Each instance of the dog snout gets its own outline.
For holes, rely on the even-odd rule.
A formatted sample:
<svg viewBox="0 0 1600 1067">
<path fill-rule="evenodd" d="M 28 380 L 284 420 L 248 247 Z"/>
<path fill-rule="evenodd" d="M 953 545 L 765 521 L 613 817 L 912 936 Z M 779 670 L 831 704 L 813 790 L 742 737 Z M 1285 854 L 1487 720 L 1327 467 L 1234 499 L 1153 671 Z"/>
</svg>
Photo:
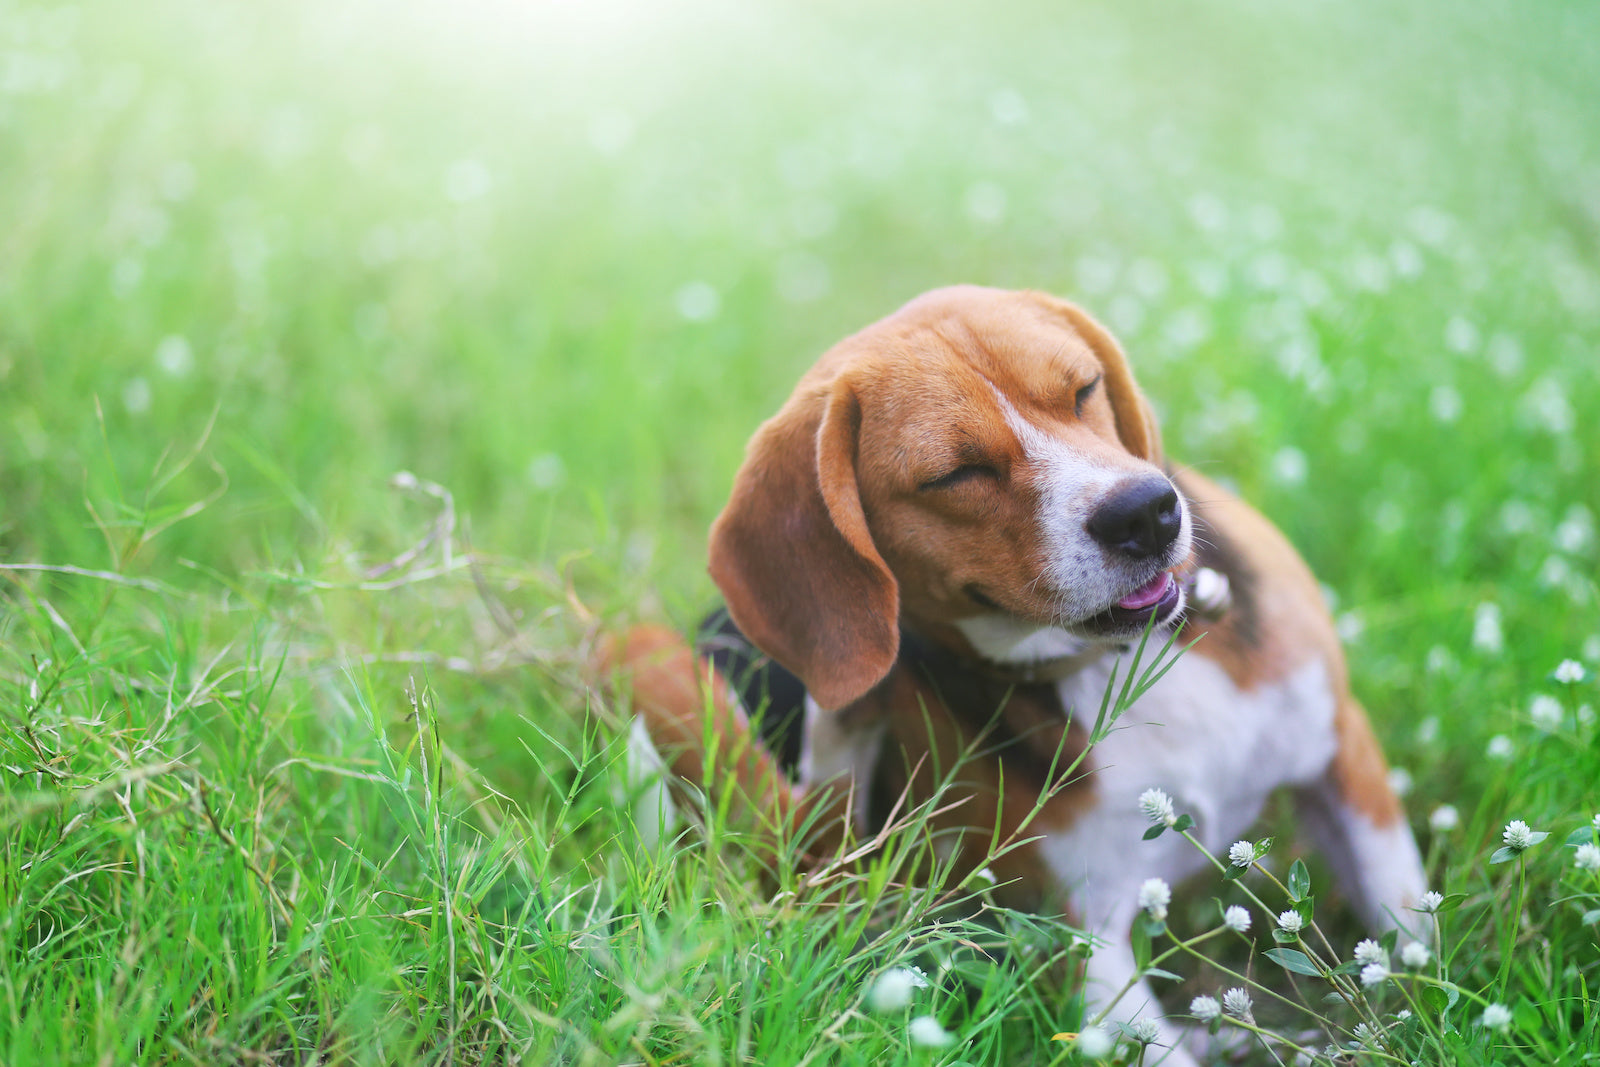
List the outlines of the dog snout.
<svg viewBox="0 0 1600 1067">
<path fill-rule="evenodd" d="M 1182 524 L 1181 506 L 1176 490 L 1166 478 L 1150 477 L 1132 481 L 1115 489 L 1088 520 L 1087 529 L 1095 541 L 1105 548 L 1136 560 L 1153 558 L 1165 552 L 1179 536 Z"/>
</svg>

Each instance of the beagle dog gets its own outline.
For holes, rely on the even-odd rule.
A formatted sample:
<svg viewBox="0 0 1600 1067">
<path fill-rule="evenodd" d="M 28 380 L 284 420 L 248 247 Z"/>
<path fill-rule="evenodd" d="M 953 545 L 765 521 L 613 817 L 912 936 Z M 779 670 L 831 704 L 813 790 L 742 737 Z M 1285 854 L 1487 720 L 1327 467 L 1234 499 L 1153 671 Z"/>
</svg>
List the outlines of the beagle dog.
<svg viewBox="0 0 1600 1067">
<path fill-rule="evenodd" d="M 1184 881 L 1207 861 L 1176 833 L 1146 841 L 1140 793 L 1158 787 L 1196 821 L 1192 832 L 1217 856 L 1248 831 L 1276 789 L 1291 789 L 1301 818 L 1359 915 L 1375 929 L 1396 925 L 1425 888 L 1422 864 L 1365 713 L 1348 689 L 1345 661 L 1317 581 L 1284 537 L 1262 516 L 1204 476 L 1165 461 L 1156 423 L 1116 341 L 1082 309 L 1046 294 L 963 286 L 932 291 L 827 351 L 754 438 L 710 539 L 710 571 L 727 604 L 702 631 L 697 648 L 661 628 L 640 628 L 607 649 L 607 666 L 631 676 L 634 711 L 677 775 L 700 781 L 709 736 L 754 805 L 782 818 L 832 784 L 860 825 L 870 828 L 901 795 L 925 799 L 964 752 L 979 751 L 953 774 L 965 802 L 934 815 L 936 847 L 962 871 L 989 865 L 1003 903 L 1066 916 L 1102 939 L 1086 966 L 1087 999 L 1104 1004 L 1137 974 L 1129 935 L 1144 880 Z M 1115 662 L 1149 626 L 1193 647 L 1085 754 L 1083 749 Z M 1112 1022 L 1161 1014 L 1151 990 L 1140 981 L 1112 1007 Z M 994 859 L 988 845 L 1017 827 L 1048 788 L 1053 795 L 1020 837 L 1033 840 Z M 1071 782 L 1051 778 L 1083 752 Z M 1174 1046 L 1164 1062 L 1191 1063 L 1190 1051 Z M 1194 610 L 1196 576 L 1202 580 L 1203 610 Z M 1158 1044 L 1177 1044 L 1167 1026 Z"/>
</svg>

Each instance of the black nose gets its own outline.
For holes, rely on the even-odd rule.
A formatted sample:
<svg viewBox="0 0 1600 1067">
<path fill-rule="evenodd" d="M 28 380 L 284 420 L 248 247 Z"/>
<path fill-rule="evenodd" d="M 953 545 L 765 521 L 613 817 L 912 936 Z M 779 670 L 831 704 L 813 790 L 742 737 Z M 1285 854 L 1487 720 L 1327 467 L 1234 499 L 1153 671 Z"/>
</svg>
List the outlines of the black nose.
<svg viewBox="0 0 1600 1067">
<path fill-rule="evenodd" d="M 1087 528 L 1093 539 L 1106 548 L 1136 559 L 1146 559 L 1164 552 L 1177 537 L 1181 527 L 1181 511 L 1178 496 L 1170 482 L 1163 478 L 1153 477 L 1130 482 L 1115 489 L 1088 520 Z"/>
</svg>

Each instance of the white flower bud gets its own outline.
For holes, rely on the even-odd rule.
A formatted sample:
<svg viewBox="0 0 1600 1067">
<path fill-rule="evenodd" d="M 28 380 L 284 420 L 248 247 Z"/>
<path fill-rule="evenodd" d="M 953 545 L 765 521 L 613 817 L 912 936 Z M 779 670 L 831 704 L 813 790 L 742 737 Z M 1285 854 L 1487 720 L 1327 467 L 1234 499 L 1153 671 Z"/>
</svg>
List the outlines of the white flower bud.
<svg viewBox="0 0 1600 1067">
<path fill-rule="evenodd" d="M 1252 999 L 1243 987 L 1234 987 L 1225 991 L 1223 998 L 1224 1010 L 1229 1014 L 1241 1019 L 1251 1020 Z"/>
<path fill-rule="evenodd" d="M 1153 823 L 1171 826 L 1177 822 L 1173 801 L 1170 796 L 1160 789 L 1151 788 L 1144 791 L 1138 798 L 1138 804 L 1141 812 Z"/>
<path fill-rule="evenodd" d="M 1427 965 L 1431 957 L 1430 951 L 1424 943 L 1412 941 L 1405 945 L 1402 949 L 1400 955 L 1402 963 L 1409 968 L 1418 969 Z"/>
<path fill-rule="evenodd" d="M 878 976 L 867 996 L 867 1004 L 874 1012 L 891 1013 L 903 1010 L 911 1003 L 915 989 L 925 987 L 929 984 L 927 979 L 919 972 L 909 968 L 899 967 L 888 969 Z"/>
<path fill-rule="evenodd" d="M 1078 1034 L 1075 1044 L 1081 1055 L 1088 1059 L 1098 1060 L 1108 1055 L 1114 1048 L 1115 1042 L 1112 1036 L 1105 1030 L 1091 1025 Z"/>
<path fill-rule="evenodd" d="M 923 1015 L 912 1020 L 908 1026 L 908 1034 L 913 1044 L 924 1047 L 945 1047 L 954 1043 L 955 1037 L 945 1030 L 935 1017 L 928 1015 Z"/>
<path fill-rule="evenodd" d="M 1527 849 L 1533 842 L 1531 829 L 1527 823 L 1521 820 L 1513 820 L 1507 824 L 1503 832 L 1503 841 L 1506 846 L 1517 852 L 1521 852 Z"/>
<path fill-rule="evenodd" d="M 1171 898 L 1170 886 L 1161 878 L 1151 878 L 1143 882 L 1139 890 L 1138 899 L 1139 907 L 1147 912 L 1153 919 L 1162 920 L 1166 918 Z"/>
<path fill-rule="evenodd" d="M 1492 1003 L 1487 1006 L 1482 1014 L 1480 1021 L 1482 1025 L 1490 1029 L 1499 1030 L 1505 1030 L 1512 1023 L 1512 1014 L 1509 1008 L 1497 1003 Z"/>
<path fill-rule="evenodd" d="M 1159 1037 L 1160 1031 L 1158 1023 L 1153 1019 L 1137 1019 L 1127 1025 L 1127 1030 L 1130 1036 L 1140 1043 L 1146 1045 L 1151 1044 Z"/>
</svg>

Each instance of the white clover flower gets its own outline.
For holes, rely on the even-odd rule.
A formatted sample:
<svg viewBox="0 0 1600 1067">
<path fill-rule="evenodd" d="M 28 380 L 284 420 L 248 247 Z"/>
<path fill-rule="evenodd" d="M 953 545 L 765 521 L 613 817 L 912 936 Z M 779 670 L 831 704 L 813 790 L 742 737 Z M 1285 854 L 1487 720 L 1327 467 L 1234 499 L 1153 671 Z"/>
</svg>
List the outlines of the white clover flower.
<svg viewBox="0 0 1600 1067">
<path fill-rule="evenodd" d="M 924 1047 L 945 1047 L 954 1043 L 955 1037 L 943 1028 L 936 1018 L 930 1015 L 915 1017 L 908 1025 L 908 1035 L 913 1044 Z"/>
<path fill-rule="evenodd" d="M 1411 1018 L 1413 1013 L 1408 1009 L 1402 1009 L 1395 1014 L 1396 1020 L 1403 1022 Z"/>
<path fill-rule="evenodd" d="M 1394 767 L 1388 772 L 1387 779 L 1390 788 L 1398 797 L 1405 797 L 1411 792 L 1414 785 L 1414 779 L 1410 772 L 1402 767 Z"/>
<path fill-rule="evenodd" d="M 1417 903 L 1415 910 L 1429 914 L 1437 912 L 1444 900 L 1443 895 L 1436 891 L 1430 890 L 1423 893 Z"/>
<path fill-rule="evenodd" d="M 1228 1014 L 1244 1020 L 1251 1020 L 1252 999 L 1243 987 L 1235 987 L 1226 990 L 1223 996 L 1223 1008 Z"/>
<path fill-rule="evenodd" d="M 1522 852 L 1533 844 L 1533 832 L 1526 822 L 1519 820 L 1513 820 L 1506 825 L 1503 832 L 1503 843 L 1516 852 Z"/>
<path fill-rule="evenodd" d="M 1586 843 L 1577 847 L 1574 858 L 1574 862 L 1579 869 L 1591 871 L 1600 871 L 1600 847 L 1593 843 Z"/>
<path fill-rule="evenodd" d="M 1150 878 L 1143 882 L 1139 890 L 1138 899 L 1139 907 L 1147 912 L 1153 919 L 1165 920 L 1171 900 L 1171 889 L 1167 882 L 1160 878 Z"/>
<path fill-rule="evenodd" d="M 1374 1034 L 1368 1023 L 1358 1023 L 1351 1032 L 1357 1046 L 1365 1048 L 1373 1046 Z"/>
<path fill-rule="evenodd" d="M 1170 796 L 1160 789 L 1152 788 L 1144 791 L 1138 798 L 1139 809 L 1152 823 L 1173 826 L 1177 820 L 1173 802 Z"/>
<path fill-rule="evenodd" d="M 1573 659 L 1564 659 L 1557 667 L 1554 672 L 1554 679 L 1559 683 L 1571 685 L 1583 681 L 1586 676 L 1586 671 L 1582 664 Z"/>
<path fill-rule="evenodd" d="M 1239 905 L 1230 905 L 1223 911 L 1223 922 L 1225 926 L 1234 931 L 1242 934 L 1248 931 L 1252 921 L 1250 913 L 1247 908 Z"/>
<path fill-rule="evenodd" d="M 1459 813 L 1454 806 L 1446 804 L 1436 807 L 1429 817 L 1430 828 L 1436 832 L 1441 833 L 1453 830 L 1459 826 L 1460 820 Z"/>
<path fill-rule="evenodd" d="M 1512 1013 L 1506 1006 L 1496 1003 L 1490 1003 L 1485 1009 L 1480 1019 L 1481 1024 L 1489 1029 L 1502 1030 L 1506 1029 L 1512 1021 Z"/>
<path fill-rule="evenodd" d="M 1514 747 L 1510 738 L 1503 734 L 1497 734 L 1491 738 L 1486 747 L 1486 756 L 1495 759 L 1508 759 L 1514 754 Z"/>
<path fill-rule="evenodd" d="M 1600 831 L 1600 814 L 1593 815 L 1592 824 L 1595 830 Z"/>
<path fill-rule="evenodd" d="M 1377 963 L 1383 963 L 1386 967 L 1388 958 L 1387 953 L 1378 941 L 1371 939 L 1364 939 L 1356 945 L 1353 954 L 1356 962 L 1366 965 Z"/>
<path fill-rule="evenodd" d="M 1127 1024 L 1127 1032 L 1133 1039 L 1144 1045 L 1152 1044 L 1160 1035 L 1160 1029 L 1158 1023 L 1153 1019 L 1139 1019 Z"/>
<path fill-rule="evenodd" d="M 1298 933 L 1303 925 L 1303 919 L 1299 912 L 1292 910 L 1286 910 L 1278 915 L 1277 920 L 1279 928 L 1289 933 Z"/>
<path fill-rule="evenodd" d="M 1530 718 L 1534 726 L 1543 733 L 1552 733 L 1560 727 L 1564 714 L 1564 710 L 1559 700 L 1547 694 L 1538 694 L 1532 700 L 1529 711 Z"/>
<path fill-rule="evenodd" d="M 1484 602 L 1477 606 L 1474 613 L 1474 623 L 1471 643 L 1475 650 L 1489 655 L 1497 655 L 1503 651 L 1504 643 L 1500 607 L 1492 602 Z"/>
<path fill-rule="evenodd" d="M 1105 1057 L 1114 1049 L 1115 1042 L 1112 1036 L 1105 1030 L 1096 1026 L 1089 1026 L 1079 1033 L 1075 1041 L 1076 1048 L 1085 1058 L 1097 1060 Z"/>
<path fill-rule="evenodd" d="M 1402 949 L 1400 955 L 1402 963 L 1409 968 L 1418 969 L 1427 965 L 1431 957 L 1430 951 L 1424 943 L 1412 941 L 1405 945 Z"/>
<path fill-rule="evenodd" d="M 912 968 L 898 967 L 886 970 L 879 975 L 867 994 L 867 1005 L 874 1011 L 882 1013 L 893 1013 L 904 1009 L 910 1004 L 915 989 L 927 987 L 929 983 L 926 977 L 918 970 Z"/>
<path fill-rule="evenodd" d="M 1241 868 L 1247 868 L 1255 861 L 1255 847 L 1250 841 L 1240 840 L 1231 845 L 1228 851 L 1228 857 L 1233 866 Z M 1596 816 L 1597 820 L 1600 820 L 1600 816 Z"/>
<path fill-rule="evenodd" d="M 1209 1022 L 1219 1017 L 1222 1010 L 1221 1006 L 1215 998 L 1208 995 L 1202 995 L 1194 997 L 1189 1007 L 1190 1013 L 1196 1018 L 1203 1022 Z"/>
<path fill-rule="evenodd" d="M 1364 986 L 1372 987 L 1380 984 L 1387 980 L 1390 972 L 1387 966 L 1380 962 L 1365 964 L 1360 973 L 1361 980 Z"/>
</svg>

